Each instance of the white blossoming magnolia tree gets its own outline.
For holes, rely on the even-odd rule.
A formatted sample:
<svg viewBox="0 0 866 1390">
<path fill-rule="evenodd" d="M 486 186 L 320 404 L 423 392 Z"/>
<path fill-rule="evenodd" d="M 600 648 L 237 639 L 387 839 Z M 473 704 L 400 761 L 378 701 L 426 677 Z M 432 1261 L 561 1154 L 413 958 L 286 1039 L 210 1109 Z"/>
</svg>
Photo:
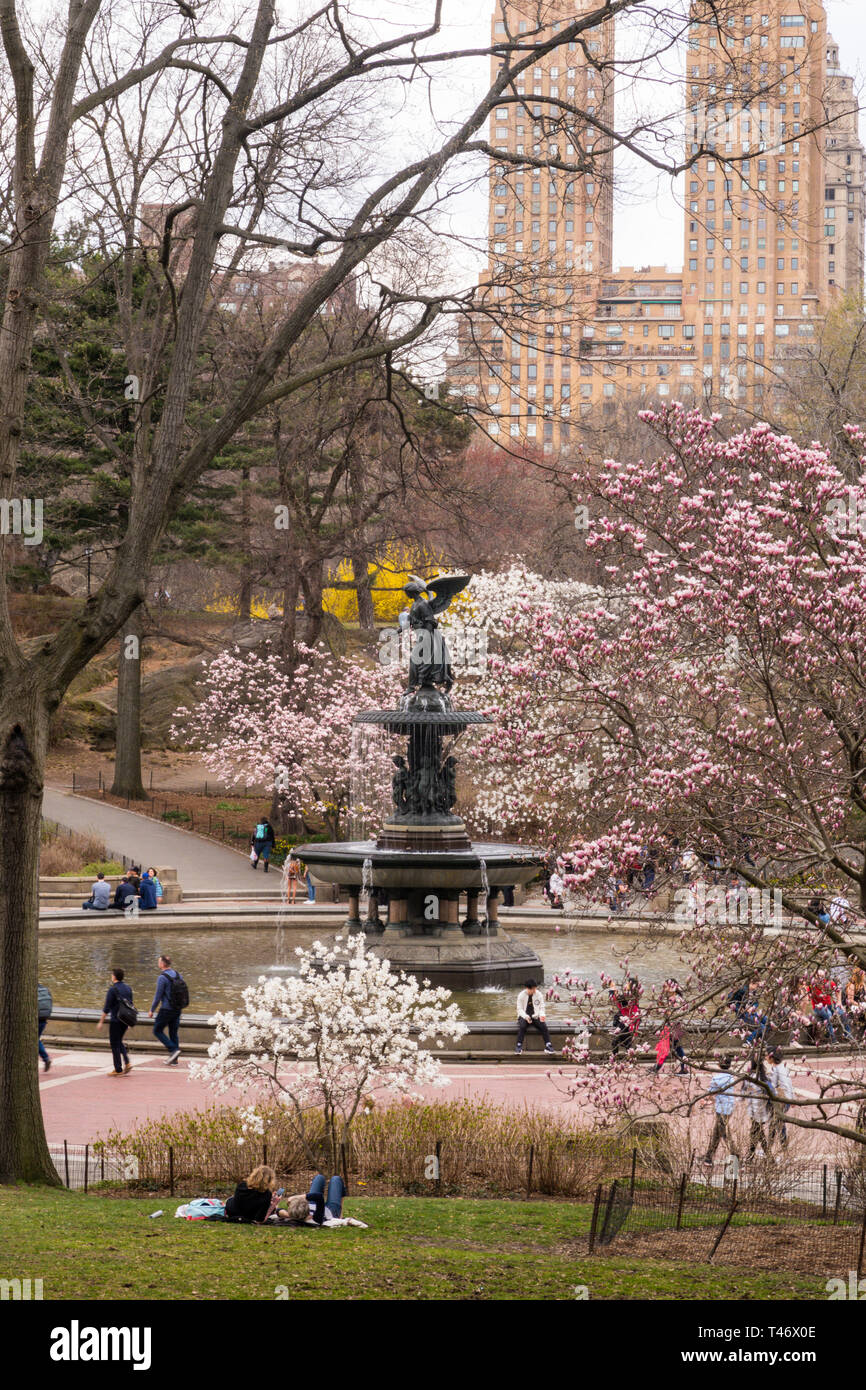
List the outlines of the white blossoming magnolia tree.
<svg viewBox="0 0 866 1390">
<path fill-rule="evenodd" d="M 213 1018 L 216 1034 L 205 1063 L 191 1069 L 219 1094 L 238 1089 L 248 1098 L 246 1128 L 263 1132 L 259 1106 L 266 1100 L 281 1104 L 312 1166 L 318 1163 L 314 1138 L 320 1131 L 322 1113 L 332 1162 L 336 1169 L 340 1145 L 349 1142 L 352 1124 L 367 1099 L 379 1090 L 414 1096 L 420 1087 L 448 1085 L 437 1057 L 425 1044 L 442 1047 L 446 1039 L 457 1040 L 468 1031 L 446 989 L 428 987 L 414 978 L 391 971 L 390 964 L 365 948 L 363 937 L 345 944 L 338 936 L 332 948 L 317 941 L 309 949 L 297 948 L 298 975 L 263 978 L 243 992 L 244 1011 L 219 1013 Z"/>
</svg>

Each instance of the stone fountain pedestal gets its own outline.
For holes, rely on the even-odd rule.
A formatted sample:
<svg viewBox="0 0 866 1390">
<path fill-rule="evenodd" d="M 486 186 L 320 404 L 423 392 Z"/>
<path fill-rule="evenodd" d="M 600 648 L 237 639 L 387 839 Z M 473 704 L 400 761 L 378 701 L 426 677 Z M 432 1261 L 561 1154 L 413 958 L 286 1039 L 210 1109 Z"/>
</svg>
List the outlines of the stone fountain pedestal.
<svg viewBox="0 0 866 1390">
<path fill-rule="evenodd" d="M 339 884 L 350 900 L 344 933 L 365 933 L 368 948 L 381 958 L 387 958 L 395 968 L 455 991 L 492 985 L 521 986 L 530 975 L 542 984 L 545 968 L 534 948 L 513 938 L 500 927 L 498 913 L 502 886 L 526 883 L 538 873 L 541 856 L 521 846 L 471 842 L 461 821 L 454 816 L 448 824 L 421 826 L 387 822 L 377 841 L 300 845 L 295 852 L 307 864 L 317 882 Z M 388 894 L 387 909 L 380 908 L 377 895 L 370 893 L 366 918 L 361 917 L 362 884 L 371 883 Z"/>
<path fill-rule="evenodd" d="M 469 581 L 464 576 L 440 576 L 425 587 L 435 600 L 421 600 L 424 584 L 412 580 L 405 592 L 415 599 L 408 619 L 415 636 L 411 657 L 409 685 L 397 709 L 365 711 L 355 717 L 355 726 L 371 726 L 394 739 L 390 773 L 392 809 L 375 841 L 301 845 L 294 851 L 320 883 L 340 885 L 350 896 L 346 932 L 365 934 L 372 950 L 398 968 L 452 990 L 493 985 L 513 986 L 532 976 L 541 984 L 544 966 L 534 950 L 499 931 L 498 900 L 503 886 L 525 884 L 537 875 L 546 858 L 539 851 L 516 844 L 472 841 L 456 811 L 456 742 L 468 728 L 486 725 L 491 721 L 482 713 L 455 708 L 449 694 L 453 682 L 449 656 L 437 628 L 436 616 Z M 360 904 L 363 888 L 368 889 L 368 918 L 361 921 Z M 387 899 L 387 916 L 379 914 L 379 904 Z M 461 900 L 465 893 L 466 909 L 461 921 Z M 478 911 L 482 895 L 485 902 L 484 917 Z"/>
</svg>

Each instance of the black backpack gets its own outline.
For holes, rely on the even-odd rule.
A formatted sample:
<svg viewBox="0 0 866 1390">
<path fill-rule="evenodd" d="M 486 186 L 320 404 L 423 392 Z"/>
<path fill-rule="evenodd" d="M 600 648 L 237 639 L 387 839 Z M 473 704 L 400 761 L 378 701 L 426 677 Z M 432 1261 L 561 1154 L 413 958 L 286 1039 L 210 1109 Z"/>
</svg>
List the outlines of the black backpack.
<svg viewBox="0 0 866 1390">
<path fill-rule="evenodd" d="M 174 979 L 170 980 L 169 993 L 169 1003 L 172 1010 L 182 1010 L 188 1007 L 190 1000 L 188 988 L 186 983 L 182 977 L 178 974 Z"/>
<path fill-rule="evenodd" d="M 131 1001 L 123 997 L 118 997 L 116 1005 L 116 1014 L 119 1022 L 125 1024 L 129 1027 L 135 1027 L 138 1021 L 138 1013 Z"/>
</svg>

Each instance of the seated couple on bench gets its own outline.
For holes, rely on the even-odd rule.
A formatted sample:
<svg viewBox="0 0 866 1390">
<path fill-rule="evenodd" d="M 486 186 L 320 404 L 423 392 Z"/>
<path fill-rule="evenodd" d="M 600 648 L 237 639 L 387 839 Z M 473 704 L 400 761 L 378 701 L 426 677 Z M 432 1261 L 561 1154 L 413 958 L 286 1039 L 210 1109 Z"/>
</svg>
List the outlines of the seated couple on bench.
<svg viewBox="0 0 866 1390">
<path fill-rule="evenodd" d="M 237 1185 L 235 1192 L 226 1204 L 225 1215 L 226 1220 L 256 1223 L 275 1222 L 297 1225 L 338 1227 L 351 1225 L 367 1229 L 366 1224 L 350 1217 L 343 1217 L 342 1209 L 345 1187 L 341 1177 L 334 1175 L 327 1186 L 324 1175 L 319 1174 L 314 1178 L 308 1193 L 289 1197 L 281 1207 L 284 1189 L 273 1191 L 277 1180 L 274 1170 L 266 1166 L 259 1166 L 244 1180 Z"/>
</svg>

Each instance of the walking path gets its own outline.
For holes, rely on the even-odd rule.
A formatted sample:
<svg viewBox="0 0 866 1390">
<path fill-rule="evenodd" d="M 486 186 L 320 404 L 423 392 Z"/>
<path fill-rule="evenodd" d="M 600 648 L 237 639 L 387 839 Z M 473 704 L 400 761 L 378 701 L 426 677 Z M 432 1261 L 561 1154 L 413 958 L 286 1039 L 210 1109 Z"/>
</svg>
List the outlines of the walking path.
<svg viewBox="0 0 866 1390">
<path fill-rule="evenodd" d="M 50 1142 L 88 1143 L 114 1128 L 128 1132 L 137 1122 L 219 1104 L 239 1103 L 240 1098 L 229 1093 L 218 1098 L 208 1086 L 189 1077 L 189 1062 L 182 1058 L 176 1066 L 165 1066 L 164 1056 L 133 1055 L 133 1070 L 116 1080 L 106 1074 L 111 1068 L 111 1055 L 106 1041 L 104 1052 L 52 1050 L 52 1066 L 48 1074 L 40 1070 L 40 1092 L 47 1136 Z M 496 1104 L 529 1105 L 573 1111 L 573 1104 L 559 1096 L 543 1069 L 503 1065 L 487 1067 L 456 1063 L 442 1067 L 453 1083 L 447 1088 L 427 1088 L 425 1099 L 486 1098 Z"/>
<path fill-rule="evenodd" d="M 238 891 L 241 897 L 253 878 L 248 859 L 244 854 L 221 846 L 201 836 L 158 822 L 146 816 L 48 787 L 44 792 L 43 813 L 45 818 L 77 831 L 94 833 L 104 840 L 109 853 L 132 858 L 143 866 L 150 865 L 176 867 L 181 887 L 194 891 Z"/>
</svg>

